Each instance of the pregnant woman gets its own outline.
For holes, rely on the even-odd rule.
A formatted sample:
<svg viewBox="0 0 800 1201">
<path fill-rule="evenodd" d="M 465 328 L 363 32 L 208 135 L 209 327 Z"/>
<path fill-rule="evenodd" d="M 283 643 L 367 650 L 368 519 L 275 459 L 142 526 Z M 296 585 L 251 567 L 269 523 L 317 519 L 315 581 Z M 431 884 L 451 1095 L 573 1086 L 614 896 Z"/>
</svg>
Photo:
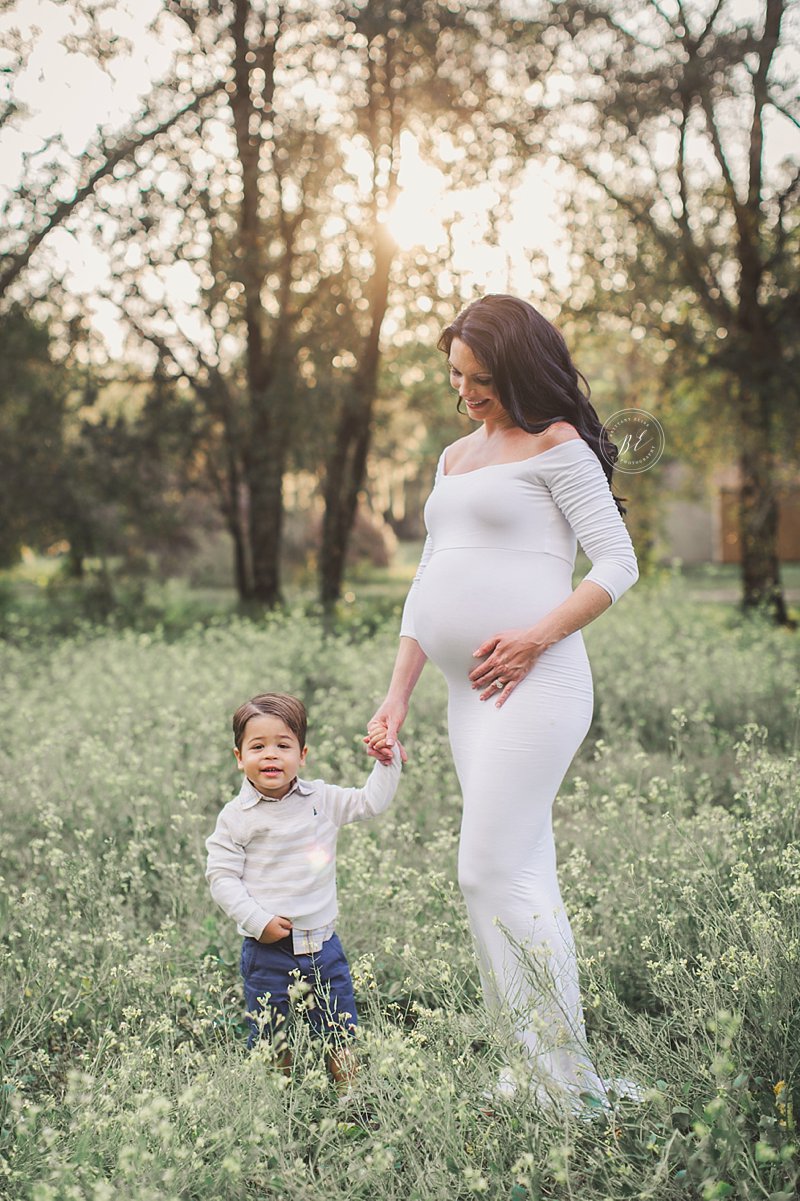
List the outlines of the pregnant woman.
<svg viewBox="0 0 800 1201">
<path fill-rule="evenodd" d="M 574 942 L 558 885 L 551 808 L 565 773 L 590 728 L 594 683 L 580 630 L 617 600 L 639 578 L 635 554 L 610 484 L 615 451 L 580 383 L 562 335 L 529 304 L 513 297 L 492 294 L 470 305 L 443 333 L 439 345 L 448 355 L 451 382 L 478 428 L 443 451 L 425 513 L 428 538 L 403 612 L 400 645 L 388 693 L 369 724 L 367 740 L 375 757 L 387 759 L 407 712 L 409 700 L 427 658 L 433 661 L 447 679 L 449 737 L 464 801 L 458 871 L 476 947 L 484 996 L 490 1011 L 510 1013 L 515 1036 L 522 1047 L 529 1083 L 539 1101 L 580 1108 L 582 1091 L 609 1105 L 608 1092 L 637 1097 L 637 1085 L 625 1080 L 603 1080 L 595 1071 L 587 1051 Z M 593 565 L 572 591 L 577 539 Z M 508 1066 L 501 1074 L 494 1096 L 513 1095 L 518 1078 Z"/>
</svg>

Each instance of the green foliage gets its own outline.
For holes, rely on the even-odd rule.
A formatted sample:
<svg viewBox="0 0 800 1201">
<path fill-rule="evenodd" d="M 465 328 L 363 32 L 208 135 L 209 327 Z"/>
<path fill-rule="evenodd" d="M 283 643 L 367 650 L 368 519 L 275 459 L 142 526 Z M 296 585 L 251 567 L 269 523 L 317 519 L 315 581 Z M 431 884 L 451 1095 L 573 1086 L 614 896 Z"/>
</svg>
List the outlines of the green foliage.
<svg viewBox="0 0 800 1201">
<path fill-rule="evenodd" d="M 727 3 L 665 6 L 632 4 L 627 0 L 561 0 L 536 6 L 543 23 L 542 40 L 555 47 L 551 66 L 571 81 L 564 94 L 542 87 L 537 115 L 548 131 L 548 151 L 576 171 L 569 217 L 570 260 L 574 278 L 570 306 L 592 338 L 621 345 L 620 331 L 628 330 L 654 365 L 644 372 L 660 402 L 656 412 L 667 432 L 668 454 L 689 450 L 699 465 L 734 461 L 739 469 L 739 536 L 744 606 L 770 608 L 777 623 L 789 624 L 777 568 L 778 492 L 798 450 L 796 340 L 798 312 L 797 193 L 800 178 L 791 154 L 768 153 L 764 131 L 770 111 L 787 112 L 798 91 L 791 46 L 792 6 L 783 0 L 766 0 L 735 14 Z M 731 109 L 751 114 L 745 122 L 730 122 Z"/>
<path fill-rule="evenodd" d="M 63 530 L 70 544 L 70 562 L 80 572 L 86 556 L 102 559 L 104 584 L 113 592 L 105 561 L 110 556 L 121 557 L 127 577 L 147 572 L 146 553 L 175 554 L 191 545 L 191 530 L 202 528 L 206 512 L 191 493 L 191 456 L 195 448 L 197 415 L 180 391 L 167 391 L 158 378 L 152 387 L 111 383 L 100 389 L 91 385 L 80 409 L 73 413 L 65 431 L 67 443 L 63 467 Z"/>
<path fill-rule="evenodd" d="M 309 1198 L 539 1198 L 788 1201 L 798 1184 L 800 880 L 795 639 L 760 622 L 737 628 L 686 602 L 667 583 L 636 592 L 587 631 L 598 705 L 595 724 L 564 785 L 556 809 L 561 884 L 577 940 L 590 1044 L 604 1074 L 633 1075 L 646 1085 L 646 1101 L 582 1123 L 543 1114 L 524 1095 L 490 1120 L 480 1112 L 481 1092 L 493 1080 L 504 1043 L 484 1013 L 455 871 L 460 802 L 444 725 L 444 681 L 430 668 L 419 683 L 405 734 L 410 756 L 396 804 L 381 819 L 345 829 L 340 842 L 341 933 L 352 960 L 360 1009 L 361 1089 L 376 1122 L 371 1129 L 341 1109 L 303 1025 L 297 1024 L 294 1077 L 281 1077 L 265 1052 L 244 1050 L 237 934 L 210 900 L 203 877 L 205 838 L 237 784 L 228 720 L 241 699 L 264 687 L 296 691 L 310 709 L 309 774 L 355 783 L 368 773 L 359 733 L 385 686 L 394 652 L 397 624 L 367 625 L 355 615 L 338 633 L 299 609 L 256 622 L 234 617 L 169 638 L 163 631 L 84 629 L 60 640 L 22 639 L 4 645 L 0 930 L 3 1032 L 1 1181 L 14 1199 Z"/>
<path fill-rule="evenodd" d="M 76 368 L 71 351 L 58 358 L 51 330 L 15 305 L 0 328 L 0 372 L 8 382 L 0 397 L 0 566 L 15 565 L 24 547 L 45 553 L 56 547 L 65 557 L 63 579 L 52 581 L 53 590 L 75 591 L 75 580 L 81 580 L 86 617 L 102 620 L 131 591 L 144 595 L 143 573 L 149 569 L 147 554 L 172 554 L 191 545 L 189 530 L 209 525 L 208 508 L 193 495 L 191 461 L 196 441 L 196 415 L 179 391 L 166 392 L 158 378 L 152 388 L 115 382 L 102 387 L 92 372 Z M 119 561 L 114 571 L 107 563 L 111 555 Z M 85 560 L 96 559 L 93 569 Z"/>
<path fill-rule="evenodd" d="M 70 371 L 53 360 L 47 328 L 31 319 L 21 306 L 13 306 L 0 324 L 0 371 L 4 384 L 0 393 L 0 566 L 16 563 L 23 544 L 47 544 L 61 533 L 58 480 L 63 454 L 63 423 L 71 382 Z"/>
</svg>

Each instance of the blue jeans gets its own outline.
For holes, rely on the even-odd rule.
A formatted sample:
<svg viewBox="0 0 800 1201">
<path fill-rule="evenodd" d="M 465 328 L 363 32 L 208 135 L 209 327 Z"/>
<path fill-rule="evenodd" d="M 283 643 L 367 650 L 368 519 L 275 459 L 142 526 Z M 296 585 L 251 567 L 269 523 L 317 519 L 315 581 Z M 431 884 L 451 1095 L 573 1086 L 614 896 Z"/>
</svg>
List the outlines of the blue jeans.
<svg viewBox="0 0 800 1201">
<path fill-rule="evenodd" d="M 332 1036 L 341 1042 L 352 1037 L 358 1021 L 350 969 L 338 936 L 334 933 L 322 946 L 320 952 L 295 955 L 291 935 L 268 945 L 250 937 L 244 937 L 240 964 L 250 1029 L 247 1046 L 251 1048 L 261 1035 L 279 1043 L 284 1040 L 290 1007 L 289 990 L 300 981 L 309 987 L 302 999 L 312 1031 L 318 1037 Z"/>
</svg>

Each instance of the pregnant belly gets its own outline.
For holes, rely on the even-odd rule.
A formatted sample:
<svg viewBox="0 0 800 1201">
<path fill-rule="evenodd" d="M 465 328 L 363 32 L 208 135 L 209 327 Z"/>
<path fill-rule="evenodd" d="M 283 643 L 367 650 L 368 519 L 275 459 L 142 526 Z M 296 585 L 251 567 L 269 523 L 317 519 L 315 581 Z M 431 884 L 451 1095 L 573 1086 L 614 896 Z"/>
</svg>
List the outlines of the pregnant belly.
<svg viewBox="0 0 800 1201">
<path fill-rule="evenodd" d="M 449 678 L 461 680 L 476 664 L 473 653 L 487 638 L 505 629 L 530 626 L 567 598 L 572 590 L 570 564 L 551 555 L 486 548 L 439 550 L 431 557 L 419 582 L 414 601 L 415 635 L 425 653 Z M 581 636 L 575 633 L 544 654 L 559 650 L 559 659 L 573 647 L 581 659 L 585 656 Z"/>
</svg>

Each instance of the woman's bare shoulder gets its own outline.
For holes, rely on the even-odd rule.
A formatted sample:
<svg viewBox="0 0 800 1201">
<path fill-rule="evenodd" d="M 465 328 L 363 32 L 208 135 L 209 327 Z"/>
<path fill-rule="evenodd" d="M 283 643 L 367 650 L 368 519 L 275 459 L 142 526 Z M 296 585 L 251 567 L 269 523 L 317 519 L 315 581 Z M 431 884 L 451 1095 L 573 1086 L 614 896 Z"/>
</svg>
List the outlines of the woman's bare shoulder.
<svg viewBox="0 0 800 1201">
<path fill-rule="evenodd" d="M 443 453 L 443 457 L 446 462 L 448 472 L 453 468 L 457 466 L 459 462 L 464 456 L 468 456 L 475 447 L 477 440 L 476 433 L 480 431 L 473 431 L 450 444 L 446 447 Z"/>
<path fill-rule="evenodd" d="M 541 449 L 545 450 L 568 441 L 571 441 L 582 438 L 580 434 L 573 425 L 565 421 L 557 421 L 550 425 L 541 435 Z"/>
</svg>

